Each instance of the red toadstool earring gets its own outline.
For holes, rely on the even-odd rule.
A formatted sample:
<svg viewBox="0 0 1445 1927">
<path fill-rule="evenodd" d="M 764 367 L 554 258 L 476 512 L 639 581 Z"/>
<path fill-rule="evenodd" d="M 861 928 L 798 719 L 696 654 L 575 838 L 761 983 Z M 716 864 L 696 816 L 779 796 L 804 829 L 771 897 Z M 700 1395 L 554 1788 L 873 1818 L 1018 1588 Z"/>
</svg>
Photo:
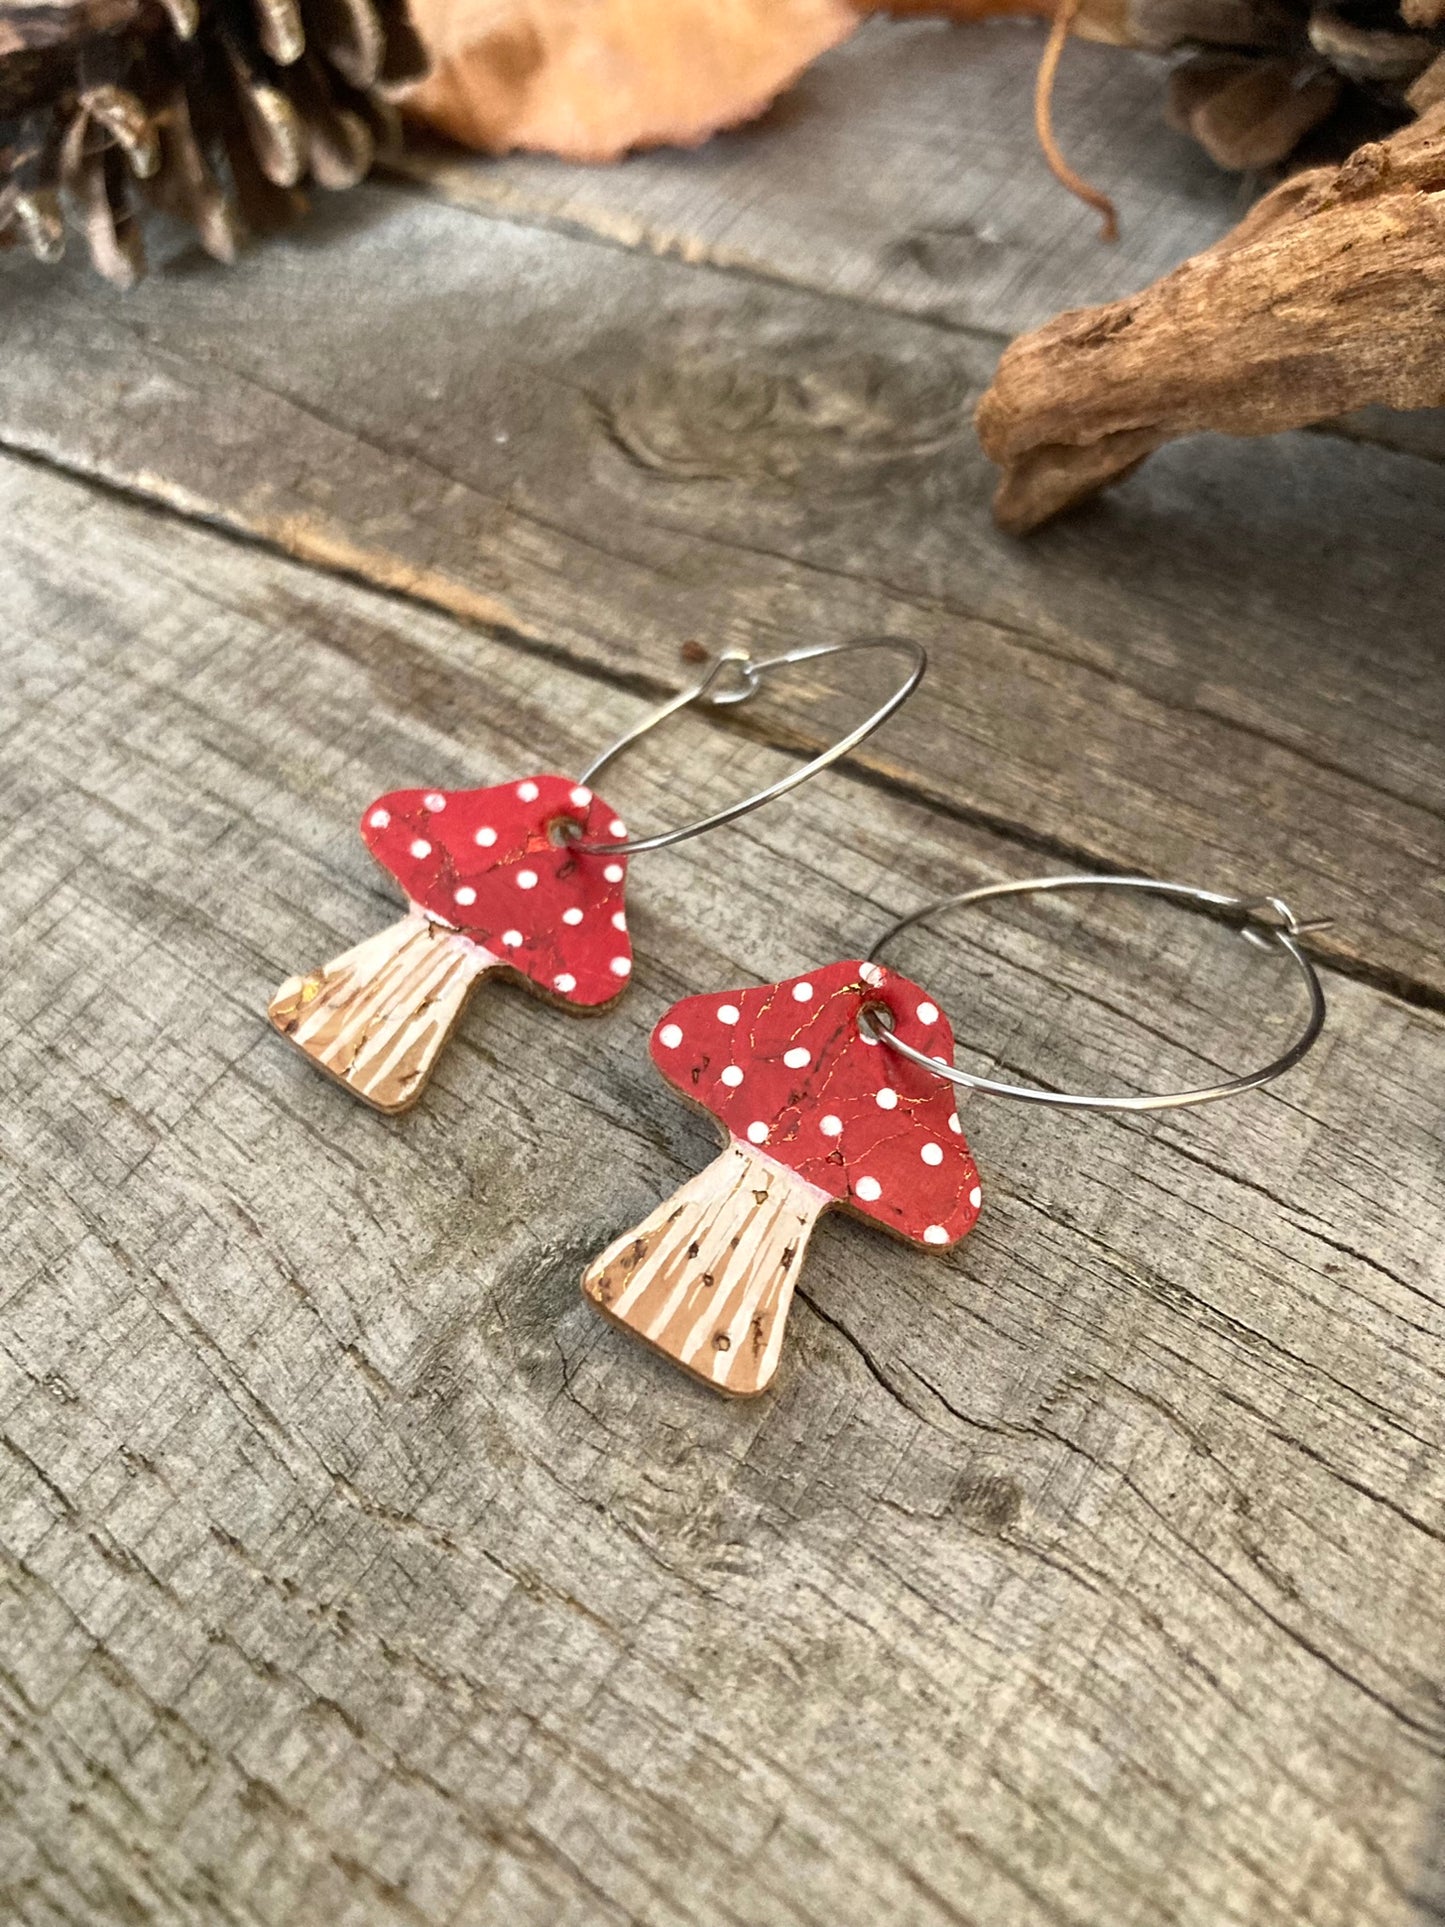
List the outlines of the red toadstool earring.
<svg viewBox="0 0 1445 1927">
<path fill-rule="evenodd" d="M 947 1250 L 970 1230 L 983 1200 L 976 1170 L 961 1132 L 953 1086 L 1057 1106 L 1145 1112 L 1216 1101 L 1265 1085 L 1300 1061 L 1319 1035 L 1326 1015 L 1322 987 L 1297 938 L 1325 921 L 1302 923 L 1279 898 L 1242 899 L 1152 879 L 1110 876 L 1064 876 L 985 886 L 941 899 L 891 925 L 865 961 L 841 962 L 765 987 L 687 998 L 666 1011 L 652 1034 L 651 1055 L 667 1079 L 718 1119 L 728 1140 L 722 1154 L 635 1228 L 617 1239 L 586 1269 L 581 1288 L 599 1311 L 717 1390 L 741 1397 L 762 1392 L 775 1374 L 788 1308 L 809 1235 L 822 1212 L 837 1204 L 926 1249 Z M 1247 939 L 1286 952 L 1310 992 L 1310 1016 L 1292 1048 L 1264 1068 L 1202 1089 L 1145 1096 L 1078 1095 L 999 1083 L 956 1068 L 951 1026 L 928 993 L 877 960 L 901 931 L 947 908 L 1018 894 L 1093 887 L 1141 890 L 1243 914 Z"/>
<path fill-rule="evenodd" d="M 273 1026 L 318 1067 L 379 1111 L 396 1114 L 415 1103 L 476 982 L 485 974 L 503 972 L 572 1011 L 598 1011 L 622 992 L 633 967 L 623 899 L 628 857 L 666 847 L 734 820 L 797 787 L 860 744 L 909 697 L 927 667 L 924 649 L 906 638 L 872 637 L 815 645 L 755 662 L 744 650 L 726 650 L 696 685 L 667 702 L 595 758 L 579 778 L 545 773 L 481 790 L 399 790 L 376 799 L 362 816 L 362 839 L 407 895 L 407 915 L 330 962 L 282 984 L 267 1006 Z M 675 713 L 689 705 L 730 706 L 750 700 L 766 675 L 789 666 L 870 647 L 902 650 L 913 664 L 900 686 L 862 722 L 810 761 L 760 792 L 680 828 L 629 840 L 625 824 L 590 786 L 615 758 Z"/>
</svg>

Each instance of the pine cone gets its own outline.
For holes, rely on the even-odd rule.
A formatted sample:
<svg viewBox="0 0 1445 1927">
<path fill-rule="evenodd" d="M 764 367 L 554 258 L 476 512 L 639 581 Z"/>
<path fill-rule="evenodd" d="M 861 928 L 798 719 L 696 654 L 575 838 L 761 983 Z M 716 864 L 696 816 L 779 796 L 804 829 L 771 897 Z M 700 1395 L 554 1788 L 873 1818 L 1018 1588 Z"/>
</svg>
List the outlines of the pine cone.
<svg viewBox="0 0 1445 1927">
<path fill-rule="evenodd" d="M 400 0 L 0 0 L 0 247 L 25 243 L 39 258 L 55 260 L 63 250 L 67 211 L 85 237 L 95 268 L 119 286 L 131 285 L 145 268 L 137 195 L 192 225 L 207 253 L 229 262 L 245 232 L 286 220 L 305 205 L 299 186 L 308 177 L 325 188 L 351 185 L 366 173 L 377 151 L 397 138 L 391 94 L 420 76 L 426 63 Z"/>
<path fill-rule="evenodd" d="M 1169 112 L 1172 122 L 1198 139 L 1218 165 L 1237 170 L 1269 169 L 1289 159 L 1316 161 L 1338 157 L 1365 139 L 1381 137 L 1406 122 L 1431 94 L 1421 92 L 1423 76 L 1445 49 L 1445 0 L 1358 0 L 1341 6 L 1311 5 L 1305 0 L 1127 0 L 1129 43 L 1178 57 L 1170 79 Z"/>
</svg>

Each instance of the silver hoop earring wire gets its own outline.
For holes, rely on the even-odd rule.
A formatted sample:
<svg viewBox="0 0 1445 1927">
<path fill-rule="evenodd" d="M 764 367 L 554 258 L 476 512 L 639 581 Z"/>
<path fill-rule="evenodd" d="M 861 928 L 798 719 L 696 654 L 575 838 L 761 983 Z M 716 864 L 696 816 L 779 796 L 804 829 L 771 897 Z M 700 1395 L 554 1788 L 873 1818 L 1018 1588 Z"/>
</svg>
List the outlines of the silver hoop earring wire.
<svg viewBox="0 0 1445 1927">
<path fill-rule="evenodd" d="M 794 665 L 867 649 L 889 649 L 910 655 L 913 664 L 903 681 L 870 715 L 813 759 L 774 783 L 718 811 L 671 830 L 611 843 L 570 842 L 578 854 L 618 856 L 665 848 L 727 824 L 784 795 L 838 761 L 865 740 L 903 704 L 918 685 L 928 664 L 923 645 L 904 637 L 878 636 L 812 645 L 757 661 L 743 648 L 723 651 L 697 684 L 663 704 L 593 759 L 577 780 L 585 787 L 593 787 L 598 776 L 619 756 L 675 714 L 689 706 L 728 707 L 750 701 L 767 675 Z"/>
<path fill-rule="evenodd" d="M 1264 1067 L 1211 1086 L 1178 1092 L 1129 1096 L 1066 1093 L 1001 1082 L 974 1075 L 903 1042 L 865 1009 L 858 1021 L 864 1034 L 955 1085 L 992 1095 L 1059 1107 L 1124 1112 L 1146 1112 L 1200 1105 L 1239 1095 L 1271 1083 L 1301 1061 L 1320 1035 L 1327 1011 L 1319 976 L 1297 940 L 1304 934 L 1327 927 L 1331 919 L 1300 920 L 1284 900 L 1274 896 L 1243 898 L 1151 878 L 1086 874 L 1055 876 L 987 885 L 944 897 L 896 921 L 874 945 L 868 961 L 877 962 L 885 948 L 905 930 L 945 910 L 1023 894 L 1104 888 L 1144 892 L 1242 914 L 1248 919 L 1239 933 L 1259 948 L 1280 950 L 1292 961 L 1309 994 L 1309 1012 L 1304 1027 L 1290 1048 Z"/>
</svg>

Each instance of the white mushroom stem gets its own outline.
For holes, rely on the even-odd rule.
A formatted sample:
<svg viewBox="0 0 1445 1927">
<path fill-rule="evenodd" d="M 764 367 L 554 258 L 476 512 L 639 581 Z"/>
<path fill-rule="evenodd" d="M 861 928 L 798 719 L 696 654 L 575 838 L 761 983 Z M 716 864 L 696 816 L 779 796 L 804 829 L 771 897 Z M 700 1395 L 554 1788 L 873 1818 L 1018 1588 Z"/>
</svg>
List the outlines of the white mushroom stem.
<svg viewBox="0 0 1445 1927">
<path fill-rule="evenodd" d="M 715 1389 L 736 1396 L 751 1396 L 765 1389 L 775 1372 L 794 1284 L 812 1228 L 831 1196 L 735 1138 L 721 1155 L 636 1227 L 616 1240 L 583 1274 L 582 1292 L 612 1322 L 628 1330 Z"/>
<path fill-rule="evenodd" d="M 267 1008 L 274 1026 L 322 1070 L 333 1076 L 363 1101 L 388 1114 L 403 1111 L 419 1097 L 436 1058 L 479 975 L 502 964 L 493 954 L 413 906 L 406 917 L 305 976 L 292 977 L 278 989 Z"/>
</svg>

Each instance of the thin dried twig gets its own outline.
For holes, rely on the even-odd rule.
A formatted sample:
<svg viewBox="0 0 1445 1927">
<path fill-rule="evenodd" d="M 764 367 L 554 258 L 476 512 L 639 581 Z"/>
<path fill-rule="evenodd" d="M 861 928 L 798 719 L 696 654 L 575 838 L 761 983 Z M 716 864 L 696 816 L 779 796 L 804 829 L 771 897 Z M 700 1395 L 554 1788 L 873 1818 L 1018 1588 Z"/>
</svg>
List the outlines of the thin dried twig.
<svg viewBox="0 0 1445 1927">
<path fill-rule="evenodd" d="M 1062 0 L 1053 15 L 1049 33 L 1036 75 L 1034 97 L 1034 121 L 1037 137 L 1050 170 L 1065 188 L 1101 214 L 1101 239 L 1111 243 L 1118 238 L 1117 211 L 1111 199 L 1083 179 L 1066 161 L 1055 137 L 1052 118 L 1052 99 L 1059 63 L 1082 0 Z"/>
</svg>

